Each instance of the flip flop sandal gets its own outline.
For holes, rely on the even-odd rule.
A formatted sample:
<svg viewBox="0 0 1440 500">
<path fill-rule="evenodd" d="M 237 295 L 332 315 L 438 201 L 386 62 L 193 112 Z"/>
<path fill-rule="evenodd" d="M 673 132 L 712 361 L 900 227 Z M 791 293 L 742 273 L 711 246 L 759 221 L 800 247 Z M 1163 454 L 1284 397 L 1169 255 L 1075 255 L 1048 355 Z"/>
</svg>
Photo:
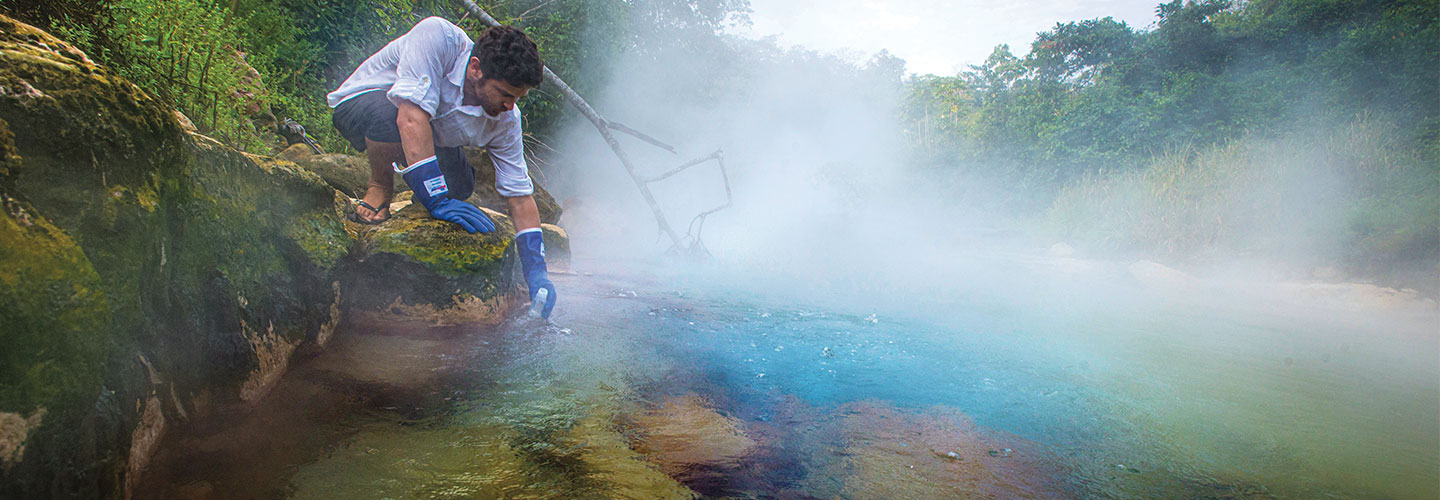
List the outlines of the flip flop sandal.
<svg viewBox="0 0 1440 500">
<path fill-rule="evenodd" d="M 379 225 L 389 220 L 391 214 L 387 214 L 382 218 L 377 220 L 367 219 L 360 216 L 357 212 L 352 209 L 346 216 L 347 220 L 357 223 L 367 225 Z M 382 204 L 379 208 L 370 205 L 362 199 L 356 200 L 356 205 L 370 210 L 376 214 L 380 214 L 382 210 L 387 210 L 391 203 Z"/>
</svg>

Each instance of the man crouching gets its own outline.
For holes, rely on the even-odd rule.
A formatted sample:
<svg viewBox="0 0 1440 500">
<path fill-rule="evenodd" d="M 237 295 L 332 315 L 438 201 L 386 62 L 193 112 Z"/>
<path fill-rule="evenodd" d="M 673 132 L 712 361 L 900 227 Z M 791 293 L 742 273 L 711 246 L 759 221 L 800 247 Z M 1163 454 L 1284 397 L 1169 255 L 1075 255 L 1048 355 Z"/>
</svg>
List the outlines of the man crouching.
<svg viewBox="0 0 1440 500">
<path fill-rule="evenodd" d="M 516 232 L 516 243 L 532 302 L 541 290 L 547 291 L 541 314 L 548 319 L 557 298 L 546 269 L 539 215 L 523 151 L 521 117 L 515 103 L 541 82 L 543 68 L 536 45 L 521 31 L 508 27 L 489 28 L 473 43 L 462 29 L 444 19 L 430 16 L 368 58 L 328 97 L 336 129 L 358 150 L 366 153 L 371 173 L 367 192 L 347 217 L 361 224 L 380 224 L 390 217 L 389 205 L 394 193 L 392 167 L 412 189 L 414 202 L 422 204 L 434 218 L 458 224 L 470 233 L 494 231 L 493 222 L 479 209 L 466 201 L 474 189 L 475 176 L 460 147 L 464 146 L 486 147 L 494 163 L 497 192 L 505 197 Z"/>
</svg>

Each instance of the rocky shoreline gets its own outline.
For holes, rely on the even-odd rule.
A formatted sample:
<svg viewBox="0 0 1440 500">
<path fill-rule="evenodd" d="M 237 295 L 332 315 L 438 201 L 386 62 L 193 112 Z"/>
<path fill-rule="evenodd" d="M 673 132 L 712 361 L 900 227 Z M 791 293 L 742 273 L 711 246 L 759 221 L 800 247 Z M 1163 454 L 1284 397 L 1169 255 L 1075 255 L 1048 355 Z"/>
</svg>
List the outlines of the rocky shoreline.
<svg viewBox="0 0 1440 500">
<path fill-rule="evenodd" d="M 524 299 L 516 274 L 508 217 L 492 211 L 498 231 L 474 236 L 427 217 L 419 207 L 400 208 L 388 223 L 369 227 L 342 221 L 357 179 L 364 180 L 364 159 L 342 155 L 257 155 L 240 152 L 195 131 L 183 117 L 65 43 L 33 27 L 0 16 L 0 195 L 5 209 L 0 224 L 0 416 L 0 496 L 8 498 L 127 498 L 167 428 L 233 405 L 254 405 L 279 381 L 297 352 L 325 347 L 342 318 L 402 316 L 431 323 L 498 322 Z M 546 242 L 559 266 L 568 256 L 568 237 L 558 226 L 545 224 Z M 549 195 L 542 195 L 542 218 L 553 224 L 560 212 Z M 483 206 L 494 206 L 495 193 L 480 192 L 473 199 Z"/>
</svg>

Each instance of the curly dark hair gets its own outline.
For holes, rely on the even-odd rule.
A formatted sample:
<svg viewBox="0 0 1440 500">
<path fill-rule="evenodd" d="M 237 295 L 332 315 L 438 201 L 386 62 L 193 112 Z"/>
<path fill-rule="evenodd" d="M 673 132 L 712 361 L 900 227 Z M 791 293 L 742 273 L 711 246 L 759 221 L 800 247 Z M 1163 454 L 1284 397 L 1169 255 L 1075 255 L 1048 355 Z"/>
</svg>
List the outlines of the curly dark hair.
<svg viewBox="0 0 1440 500">
<path fill-rule="evenodd" d="M 471 56 L 478 59 L 480 69 L 487 79 L 500 79 L 512 85 L 518 86 L 535 87 L 541 83 L 543 63 L 540 58 L 536 44 L 527 37 L 522 30 L 507 26 L 499 26 L 486 29 L 475 42 Z"/>
</svg>

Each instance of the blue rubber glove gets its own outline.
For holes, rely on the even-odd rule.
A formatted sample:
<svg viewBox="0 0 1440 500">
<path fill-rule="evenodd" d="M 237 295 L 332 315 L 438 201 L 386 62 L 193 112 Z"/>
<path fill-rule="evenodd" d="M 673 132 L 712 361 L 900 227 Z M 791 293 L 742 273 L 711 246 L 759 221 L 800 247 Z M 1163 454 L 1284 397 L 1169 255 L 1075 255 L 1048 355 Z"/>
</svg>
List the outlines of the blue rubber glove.
<svg viewBox="0 0 1440 500">
<path fill-rule="evenodd" d="M 535 304 L 537 293 L 542 290 L 546 290 L 543 307 L 540 312 L 541 316 L 548 319 L 554 307 L 557 297 L 554 285 L 548 278 L 548 273 L 544 258 L 544 249 L 542 233 L 539 227 L 520 231 L 515 238 L 518 253 L 532 302 L 532 310 L 541 304 Z"/>
<path fill-rule="evenodd" d="M 469 233 L 487 233 L 494 230 L 494 224 L 483 212 L 470 203 L 444 196 L 449 190 L 436 156 L 431 156 L 402 169 L 395 165 L 395 170 L 400 173 L 413 192 L 413 200 L 422 204 L 434 218 L 458 224 Z"/>
</svg>

